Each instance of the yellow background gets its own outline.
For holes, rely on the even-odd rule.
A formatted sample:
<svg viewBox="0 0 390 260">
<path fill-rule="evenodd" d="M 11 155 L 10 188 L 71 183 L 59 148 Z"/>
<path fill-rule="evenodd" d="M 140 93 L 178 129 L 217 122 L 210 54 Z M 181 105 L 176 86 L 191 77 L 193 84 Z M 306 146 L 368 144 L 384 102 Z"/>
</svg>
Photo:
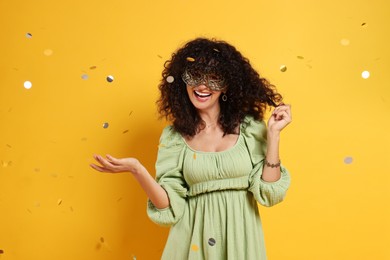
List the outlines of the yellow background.
<svg viewBox="0 0 390 260">
<path fill-rule="evenodd" d="M 390 98 L 389 81 L 390 59 L 390 3 L 384 0 L 356 1 L 287 1 L 174 0 L 168 1 L 54 1 L 0 0 L 0 251 L 1 260 L 61 259 L 159 259 L 169 230 L 156 226 L 146 217 L 146 196 L 130 174 L 109 175 L 89 169 L 93 154 L 111 154 L 117 157 L 137 157 L 154 176 L 154 165 L 159 136 L 165 122 L 157 120 L 155 102 L 158 95 L 157 88 L 164 62 L 183 43 L 198 36 L 215 37 L 232 43 L 247 57 L 261 74 L 275 84 L 293 110 L 293 123 L 282 133 L 281 158 L 292 174 L 292 185 L 284 202 L 272 208 L 260 207 L 269 259 L 390 259 L 389 238 L 390 160 Z M 24 89 L 24 81 L 32 81 L 32 89 Z M 363 79 L 361 73 L 366 70 L 371 73 L 369 79 Z M 115 77 L 112 83 L 105 81 L 108 75 Z M 343 162 L 348 156 L 354 160 L 349 164 Z M 287 66 L 287 72 L 279 71 L 282 64 Z M 105 122 L 109 123 L 109 128 L 102 128 Z"/>
</svg>

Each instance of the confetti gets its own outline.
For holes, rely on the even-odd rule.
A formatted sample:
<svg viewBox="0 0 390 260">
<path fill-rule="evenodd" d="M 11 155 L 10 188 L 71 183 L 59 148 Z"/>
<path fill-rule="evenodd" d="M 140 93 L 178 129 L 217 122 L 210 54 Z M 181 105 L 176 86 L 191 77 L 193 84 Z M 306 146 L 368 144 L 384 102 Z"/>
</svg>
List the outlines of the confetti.
<svg viewBox="0 0 390 260">
<path fill-rule="evenodd" d="M 210 246 L 214 246 L 216 244 L 216 240 L 214 238 L 210 238 L 208 241 L 208 243 Z"/>
<path fill-rule="evenodd" d="M 111 83 L 112 82 L 114 81 L 114 77 L 112 75 L 108 75 L 110 76 L 107 76 L 106 80 Z"/>
<path fill-rule="evenodd" d="M 102 236 L 100 239 L 101 243 L 104 243 L 104 238 Z"/>
<path fill-rule="evenodd" d="M 161 60 L 162 58 L 162 56 L 161 55 L 157 55 L 157 58 L 158 56 Z"/>
<path fill-rule="evenodd" d="M 7 144 L 6 145 L 7 147 L 12 148 L 11 145 Z"/>
<path fill-rule="evenodd" d="M 347 46 L 350 44 L 350 41 L 347 39 L 341 39 L 340 43 L 342 44 L 340 45 Z"/>
<path fill-rule="evenodd" d="M 30 33 L 26 33 L 26 37 L 28 38 L 32 38 L 32 34 Z"/>
<path fill-rule="evenodd" d="M 4 250 L 0 249 L 0 254 L 4 254 Z"/>
<path fill-rule="evenodd" d="M 8 167 L 12 165 L 12 161 L 2 161 L 2 167 Z"/>
<path fill-rule="evenodd" d="M 105 129 L 109 127 L 109 123 L 105 122 L 103 125 L 103 129 L 104 127 Z"/>
<path fill-rule="evenodd" d="M 196 157 L 196 153 L 193 154 L 193 159 L 196 160 L 197 156 Z"/>
<path fill-rule="evenodd" d="M 34 168 L 35 173 L 36 172 L 40 172 L 40 169 L 38 168 Z"/>
<path fill-rule="evenodd" d="M 191 57 L 187 57 L 186 60 L 190 62 L 194 62 L 195 60 L 195 59 Z"/>
<path fill-rule="evenodd" d="M 302 56 L 297 56 L 298 59 L 304 59 L 304 57 Z"/>
<path fill-rule="evenodd" d="M 363 27 L 367 27 L 367 24 L 365 22 L 360 25 Z"/>
<path fill-rule="evenodd" d="M 122 132 L 124 134 L 130 131 L 128 130 L 126 130 Z"/>
<path fill-rule="evenodd" d="M 281 73 L 282 72 L 286 72 L 287 68 L 285 65 L 281 65 L 280 68 Z"/>
<path fill-rule="evenodd" d="M 81 138 L 81 141 L 87 141 L 87 139 L 88 138 L 85 137 Z"/>
<path fill-rule="evenodd" d="M 345 157 L 344 159 L 344 163 L 347 164 L 351 164 L 353 162 L 353 158 L 351 157 Z"/>
<path fill-rule="evenodd" d="M 117 202 L 120 202 L 122 199 L 122 197 L 121 197 L 117 199 Z"/>
<path fill-rule="evenodd" d="M 81 78 L 84 80 L 86 80 L 90 77 L 86 74 L 82 74 Z"/>
<path fill-rule="evenodd" d="M 199 249 L 199 247 L 198 246 L 193 244 L 192 246 L 191 244 L 191 250 L 194 251 L 198 251 Z"/>
<path fill-rule="evenodd" d="M 58 199 L 57 204 L 57 205 L 61 205 L 62 203 L 62 199 Z"/>
<path fill-rule="evenodd" d="M 368 79 L 370 76 L 370 72 L 368 71 L 363 71 L 361 75 L 363 77 L 361 78 Z"/>
<path fill-rule="evenodd" d="M 44 53 L 45 56 L 51 56 L 53 54 L 53 50 L 49 49 L 45 49 L 43 53 Z"/>
<path fill-rule="evenodd" d="M 221 52 L 217 49 L 216 48 L 212 49 L 217 52 Z"/>
<path fill-rule="evenodd" d="M 167 82 L 170 83 L 174 82 L 174 77 L 172 76 L 168 76 L 166 79 Z"/>
<path fill-rule="evenodd" d="M 97 66 L 92 66 L 88 69 L 93 70 L 97 68 Z"/>
<path fill-rule="evenodd" d="M 130 117 L 133 112 L 132 110 L 129 114 Z"/>
<path fill-rule="evenodd" d="M 30 89 L 32 87 L 32 83 L 29 81 L 25 81 L 24 84 L 25 89 Z"/>
</svg>

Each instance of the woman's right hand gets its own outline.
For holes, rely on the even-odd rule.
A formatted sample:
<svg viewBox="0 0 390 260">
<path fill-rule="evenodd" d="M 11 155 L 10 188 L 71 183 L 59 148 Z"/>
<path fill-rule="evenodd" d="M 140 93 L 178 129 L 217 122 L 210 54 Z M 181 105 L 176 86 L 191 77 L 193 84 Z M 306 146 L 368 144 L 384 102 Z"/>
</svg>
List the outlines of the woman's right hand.
<svg viewBox="0 0 390 260">
<path fill-rule="evenodd" d="M 136 174 L 137 174 L 139 170 L 141 165 L 139 161 L 137 159 L 133 158 L 114 158 L 114 157 L 110 155 L 106 155 L 106 158 L 103 157 L 99 155 L 93 155 L 94 159 L 101 165 L 95 164 L 90 164 L 91 167 L 96 170 L 100 172 L 115 173 L 126 172 L 130 172 Z"/>
</svg>

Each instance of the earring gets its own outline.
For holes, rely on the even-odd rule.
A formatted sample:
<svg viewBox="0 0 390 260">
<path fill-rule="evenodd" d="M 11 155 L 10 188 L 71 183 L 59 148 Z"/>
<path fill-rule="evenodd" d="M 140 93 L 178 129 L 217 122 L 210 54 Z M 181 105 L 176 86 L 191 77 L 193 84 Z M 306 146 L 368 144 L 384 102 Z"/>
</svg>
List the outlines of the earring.
<svg viewBox="0 0 390 260">
<path fill-rule="evenodd" d="M 227 100 L 228 99 L 226 94 L 224 93 L 222 96 L 222 101 L 226 102 Z"/>
</svg>

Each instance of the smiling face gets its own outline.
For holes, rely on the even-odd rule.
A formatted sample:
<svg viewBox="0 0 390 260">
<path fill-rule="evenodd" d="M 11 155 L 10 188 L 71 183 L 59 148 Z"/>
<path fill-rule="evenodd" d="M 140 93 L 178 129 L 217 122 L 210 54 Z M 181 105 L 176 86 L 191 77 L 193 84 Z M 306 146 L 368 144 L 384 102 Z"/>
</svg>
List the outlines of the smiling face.
<svg viewBox="0 0 390 260">
<path fill-rule="evenodd" d="M 199 85 L 195 87 L 193 87 L 189 85 L 187 85 L 187 92 L 190 99 L 192 103 L 195 107 L 197 110 L 204 111 L 216 109 L 219 110 L 220 107 L 219 102 L 219 98 L 222 92 L 223 91 L 216 91 L 210 90 L 207 86 L 203 85 Z"/>
</svg>

